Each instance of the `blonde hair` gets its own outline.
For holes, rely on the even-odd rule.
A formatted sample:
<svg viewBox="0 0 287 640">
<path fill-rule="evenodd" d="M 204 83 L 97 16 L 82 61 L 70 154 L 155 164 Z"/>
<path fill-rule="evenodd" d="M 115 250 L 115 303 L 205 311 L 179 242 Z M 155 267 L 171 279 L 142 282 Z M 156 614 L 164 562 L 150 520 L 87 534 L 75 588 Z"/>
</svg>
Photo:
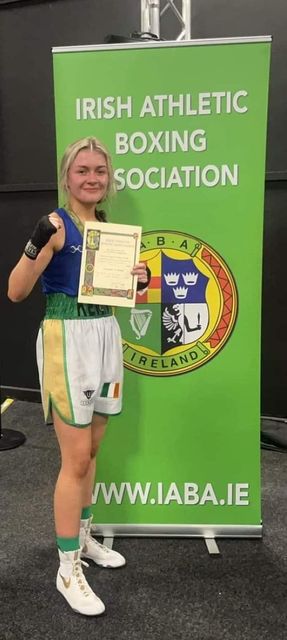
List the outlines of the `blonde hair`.
<svg viewBox="0 0 287 640">
<path fill-rule="evenodd" d="M 64 195 L 68 193 L 67 179 L 69 170 L 79 152 L 83 150 L 88 150 L 102 153 L 106 160 L 108 172 L 108 184 L 106 193 L 104 198 L 105 200 L 110 196 L 114 195 L 116 190 L 115 185 L 114 176 L 110 154 L 104 144 L 95 137 L 89 137 L 83 138 L 72 143 L 66 148 L 61 161 L 59 175 L 59 186 Z"/>
</svg>

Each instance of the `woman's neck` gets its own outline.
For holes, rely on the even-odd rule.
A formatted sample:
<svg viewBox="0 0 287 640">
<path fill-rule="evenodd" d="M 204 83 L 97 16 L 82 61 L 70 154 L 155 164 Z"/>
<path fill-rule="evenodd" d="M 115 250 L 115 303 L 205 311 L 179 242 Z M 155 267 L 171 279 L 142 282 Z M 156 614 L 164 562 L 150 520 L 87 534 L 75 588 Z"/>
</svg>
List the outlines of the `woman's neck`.
<svg viewBox="0 0 287 640">
<path fill-rule="evenodd" d="M 92 221 L 96 219 L 96 208 L 95 204 L 90 205 L 85 205 L 77 201 L 72 200 L 67 203 L 67 207 L 69 211 L 75 215 L 80 221 L 84 222 L 88 221 Z"/>
</svg>

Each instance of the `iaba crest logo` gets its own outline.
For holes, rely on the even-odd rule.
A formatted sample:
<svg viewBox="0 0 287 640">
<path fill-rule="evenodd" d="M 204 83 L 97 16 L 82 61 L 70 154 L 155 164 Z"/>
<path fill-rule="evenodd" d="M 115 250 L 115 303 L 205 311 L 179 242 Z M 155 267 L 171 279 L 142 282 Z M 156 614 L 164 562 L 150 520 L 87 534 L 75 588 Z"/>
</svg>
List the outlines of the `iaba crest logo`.
<svg viewBox="0 0 287 640">
<path fill-rule="evenodd" d="M 206 363 L 219 352 L 227 341 L 235 324 L 237 309 L 237 295 L 235 283 L 231 273 L 226 264 L 218 253 L 204 242 L 190 235 L 174 231 L 152 231 L 143 234 L 141 248 L 140 260 L 146 263 L 151 272 L 151 278 L 148 288 L 137 293 L 136 308 L 119 311 L 123 338 L 124 366 L 139 373 L 154 376 L 168 376 L 186 373 Z"/>
</svg>

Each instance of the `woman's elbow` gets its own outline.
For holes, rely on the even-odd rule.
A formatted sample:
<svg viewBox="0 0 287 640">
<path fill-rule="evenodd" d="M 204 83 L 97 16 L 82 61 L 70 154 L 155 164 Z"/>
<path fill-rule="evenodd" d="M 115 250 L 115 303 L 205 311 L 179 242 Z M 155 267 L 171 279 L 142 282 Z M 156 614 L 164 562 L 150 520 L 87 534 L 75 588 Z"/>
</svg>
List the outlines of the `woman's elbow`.
<svg viewBox="0 0 287 640">
<path fill-rule="evenodd" d="M 22 291 L 18 290 L 16 289 L 18 288 L 12 287 L 9 283 L 7 294 L 8 298 L 10 301 L 15 303 L 20 302 L 25 299 L 27 294 Z"/>
<path fill-rule="evenodd" d="M 21 302 L 24 298 L 23 296 L 17 295 L 8 291 L 8 294 L 7 294 L 10 301 L 14 303 Z"/>
</svg>

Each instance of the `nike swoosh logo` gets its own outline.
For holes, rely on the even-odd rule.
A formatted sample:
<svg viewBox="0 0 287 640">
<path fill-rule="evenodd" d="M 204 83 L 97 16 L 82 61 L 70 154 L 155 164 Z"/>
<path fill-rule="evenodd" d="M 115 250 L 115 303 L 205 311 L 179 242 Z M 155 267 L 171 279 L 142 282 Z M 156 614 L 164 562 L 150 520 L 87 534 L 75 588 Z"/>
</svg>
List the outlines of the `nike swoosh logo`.
<svg viewBox="0 0 287 640">
<path fill-rule="evenodd" d="M 66 589 L 68 589 L 70 586 L 71 582 L 71 578 L 67 579 L 65 579 L 60 573 L 60 576 Z"/>
</svg>

